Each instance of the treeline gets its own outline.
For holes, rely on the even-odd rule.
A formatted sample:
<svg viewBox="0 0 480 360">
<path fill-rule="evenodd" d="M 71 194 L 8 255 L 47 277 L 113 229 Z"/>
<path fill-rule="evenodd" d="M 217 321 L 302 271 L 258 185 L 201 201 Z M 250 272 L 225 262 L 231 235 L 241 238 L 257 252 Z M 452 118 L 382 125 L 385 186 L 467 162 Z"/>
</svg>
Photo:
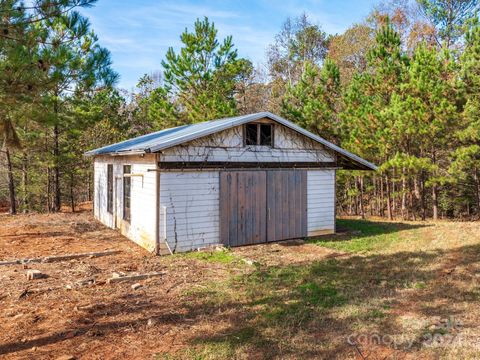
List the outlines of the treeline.
<svg viewBox="0 0 480 360">
<path fill-rule="evenodd" d="M 12 0 L 2 0 L 0 5 L 0 127 L 7 193 L 11 213 L 34 210 L 59 211 L 64 200 L 69 199 L 73 210 L 77 199 L 89 198 L 89 189 L 84 187 L 92 180 L 87 165 L 82 155 L 85 145 L 90 146 L 89 129 L 102 118 L 102 96 L 112 97 L 112 87 L 119 76 L 111 69 L 110 53 L 101 47 L 87 20 L 78 13 L 78 8 L 93 5 L 93 0 L 52 0 L 24 2 Z M 111 107 L 109 100 L 105 106 Z"/>
<path fill-rule="evenodd" d="M 159 129 L 218 118 L 267 110 L 278 114 L 379 165 L 379 172 L 339 172 L 337 194 L 340 212 L 348 214 L 423 219 L 427 217 L 476 218 L 480 215 L 480 28 L 477 14 L 478 2 L 467 0 L 442 0 L 394 1 L 375 7 L 363 23 L 353 25 L 342 34 L 330 35 L 309 20 L 307 14 L 286 21 L 268 49 L 265 64 L 255 66 L 248 60 L 239 57 L 232 38 L 218 39 L 216 27 L 207 19 L 200 19 L 181 35 L 182 50 L 169 49 L 162 62 L 162 70 L 142 77 L 133 93 L 113 88 L 118 77 L 112 69 L 108 51 L 100 46 L 88 22 L 74 9 L 94 3 L 86 0 L 35 1 L 31 7 L 12 0 L 1 4 L 0 63 L 0 116 L 6 179 L 0 187 L 0 203 L 3 195 L 12 211 L 58 211 L 63 204 L 75 209 L 76 203 L 90 200 L 92 189 L 91 163 L 81 155 L 85 150 Z"/>
</svg>

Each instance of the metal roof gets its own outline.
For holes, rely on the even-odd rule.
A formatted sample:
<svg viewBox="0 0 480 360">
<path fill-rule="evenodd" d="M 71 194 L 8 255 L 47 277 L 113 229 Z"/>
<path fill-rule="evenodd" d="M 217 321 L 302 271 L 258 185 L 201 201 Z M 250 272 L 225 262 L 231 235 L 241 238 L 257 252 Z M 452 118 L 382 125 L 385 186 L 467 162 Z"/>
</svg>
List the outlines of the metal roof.
<svg viewBox="0 0 480 360">
<path fill-rule="evenodd" d="M 378 170 L 375 165 L 341 148 L 287 120 L 268 112 L 260 112 L 252 114 L 209 121 L 167 129 L 141 136 L 121 142 L 86 152 L 85 156 L 106 155 L 125 155 L 158 152 L 177 145 L 221 131 L 263 118 L 269 118 L 316 141 L 345 158 L 362 167 L 373 170 Z"/>
</svg>

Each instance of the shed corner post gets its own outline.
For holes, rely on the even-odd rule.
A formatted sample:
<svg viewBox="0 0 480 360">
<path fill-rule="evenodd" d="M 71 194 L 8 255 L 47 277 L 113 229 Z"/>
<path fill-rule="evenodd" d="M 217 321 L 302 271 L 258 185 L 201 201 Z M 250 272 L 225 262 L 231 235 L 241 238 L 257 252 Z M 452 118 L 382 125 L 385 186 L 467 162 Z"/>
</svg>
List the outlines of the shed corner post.
<svg viewBox="0 0 480 360">
<path fill-rule="evenodd" d="M 93 216 L 96 217 L 95 214 L 95 210 L 96 202 L 95 204 L 96 193 L 98 190 L 96 189 L 95 172 L 95 162 L 96 158 L 97 157 L 93 156 L 92 161 L 92 175 L 90 176 L 94 177 L 91 179 L 93 186 L 93 194 L 89 193 L 88 196 L 92 196 L 92 208 Z"/>
<path fill-rule="evenodd" d="M 155 254 L 160 256 L 160 233 L 159 229 L 160 221 L 160 176 L 159 159 L 159 155 L 157 152 L 155 155 L 155 179 L 156 177 L 155 186 Z"/>
<path fill-rule="evenodd" d="M 333 227 L 334 233 L 337 233 L 337 227 L 336 223 L 337 219 L 337 169 L 334 169 L 334 217 L 333 221 L 334 221 Z"/>
</svg>

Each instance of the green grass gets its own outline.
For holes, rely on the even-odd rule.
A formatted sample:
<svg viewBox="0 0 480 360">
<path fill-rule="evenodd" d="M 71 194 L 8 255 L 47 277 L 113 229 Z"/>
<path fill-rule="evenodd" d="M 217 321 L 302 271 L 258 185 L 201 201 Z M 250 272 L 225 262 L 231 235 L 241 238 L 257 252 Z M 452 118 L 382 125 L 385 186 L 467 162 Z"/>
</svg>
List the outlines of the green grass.
<svg viewBox="0 0 480 360">
<path fill-rule="evenodd" d="M 345 301 L 344 297 L 340 295 L 338 290 L 332 285 L 320 285 L 315 282 L 308 282 L 299 286 L 298 286 L 296 290 L 306 303 L 310 304 L 324 308 L 329 308 L 340 305 Z"/>
<path fill-rule="evenodd" d="M 266 323 L 265 327 L 276 326 L 269 324 L 296 324 L 306 322 L 313 317 L 319 317 L 330 309 L 342 307 L 347 301 L 349 285 L 345 286 L 348 282 L 353 285 L 354 279 L 343 278 L 336 260 L 332 259 L 321 262 L 316 262 L 308 266 L 298 266 L 294 265 L 278 267 L 272 267 L 257 270 L 237 282 L 247 297 L 251 306 L 260 307 L 260 321 Z"/>
<path fill-rule="evenodd" d="M 373 309 L 371 310 L 365 314 L 364 319 L 368 321 L 370 320 L 381 319 L 385 318 L 387 315 L 385 312 L 385 311 L 378 309 Z"/>
<path fill-rule="evenodd" d="M 218 263 L 222 263 L 226 264 L 234 262 L 238 260 L 238 259 L 231 251 L 227 250 L 218 250 L 213 251 L 206 251 L 192 252 L 179 255 L 184 257 L 191 258 L 207 262 Z"/>
<path fill-rule="evenodd" d="M 180 351 L 174 355 L 167 353 L 156 353 L 153 358 L 157 360 L 181 360 L 185 359 L 198 360 L 231 359 L 236 358 L 236 354 L 248 348 L 257 348 L 268 347 L 269 343 L 260 337 L 255 327 L 246 325 L 246 326 L 229 332 L 225 334 L 221 334 L 212 338 L 204 339 L 201 338 L 194 341 L 191 346 L 186 349 Z"/>
<path fill-rule="evenodd" d="M 337 228 L 348 231 L 343 235 L 340 233 L 339 235 L 325 236 L 318 238 L 310 239 L 309 242 L 332 249 L 349 252 L 363 253 L 368 252 L 382 251 L 391 246 L 402 241 L 400 234 L 402 230 L 412 229 L 413 231 L 417 226 L 400 223 L 376 222 L 362 220 L 340 219 L 337 222 Z"/>
<path fill-rule="evenodd" d="M 461 305 L 467 315 L 472 308 L 478 304 L 479 292 L 471 282 L 472 274 L 468 278 L 470 282 L 459 283 L 460 279 L 450 276 L 438 282 L 438 267 L 456 253 L 460 236 L 467 236 L 474 245 L 462 245 L 460 258 L 465 268 L 477 266 L 480 242 L 470 239 L 477 231 L 459 231 L 463 224 L 401 223 L 343 219 L 338 221 L 338 227 L 347 230 L 345 234 L 321 237 L 308 241 L 317 245 L 351 253 L 345 257 L 321 258 L 308 262 L 281 262 L 274 265 L 268 265 L 260 261 L 258 265 L 235 273 L 222 281 L 212 281 L 186 293 L 195 308 L 202 308 L 202 313 L 221 314 L 230 309 L 230 326 L 218 334 L 200 336 L 180 358 L 207 359 L 246 358 L 262 353 L 265 358 L 332 358 L 340 350 L 345 357 L 352 354 L 351 347 L 345 344 L 345 337 L 352 333 L 367 334 L 407 335 L 413 339 L 420 339 L 431 320 L 432 312 L 440 317 L 456 313 Z M 186 256 L 203 261 L 222 263 L 234 270 L 237 258 L 234 251 L 190 253 Z M 269 256 L 282 256 L 282 250 Z M 302 259 L 302 252 L 298 252 L 298 259 Z M 296 256 L 293 250 L 288 256 Z M 415 302 L 422 305 L 416 309 Z"/>
</svg>

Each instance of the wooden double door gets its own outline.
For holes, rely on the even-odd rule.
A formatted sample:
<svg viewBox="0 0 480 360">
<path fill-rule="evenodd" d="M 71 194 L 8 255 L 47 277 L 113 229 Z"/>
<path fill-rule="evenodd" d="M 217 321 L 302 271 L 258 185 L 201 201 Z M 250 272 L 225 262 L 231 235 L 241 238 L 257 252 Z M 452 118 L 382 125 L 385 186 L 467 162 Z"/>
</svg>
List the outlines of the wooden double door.
<svg viewBox="0 0 480 360">
<path fill-rule="evenodd" d="M 305 237 L 307 233 L 307 175 L 305 170 L 256 170 L 254 171 L 225 171 L 220 173 L 220 234 L 222 243 L 228 246 L 238 246 Z"/>
</svg>

